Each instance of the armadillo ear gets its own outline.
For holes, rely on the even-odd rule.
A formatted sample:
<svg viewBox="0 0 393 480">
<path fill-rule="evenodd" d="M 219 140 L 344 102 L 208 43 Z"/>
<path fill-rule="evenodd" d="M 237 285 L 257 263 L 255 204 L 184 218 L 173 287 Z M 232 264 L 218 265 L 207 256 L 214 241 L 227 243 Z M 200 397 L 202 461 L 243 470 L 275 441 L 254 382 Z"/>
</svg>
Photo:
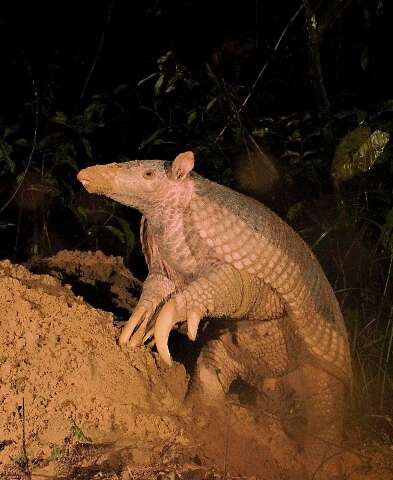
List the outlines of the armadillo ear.
<svg viewBox="0 0 393 480">
<path fill-rule="evenodd" d="M 188 151 L 180 154 L 176 157 L 172 164 L 171 169 L 171 175 L 173 179 L 178 180 L 183 180 L 189 173 L 193 169 L 194 165 L 194 155 L 192 151 Z"/>
</svg>

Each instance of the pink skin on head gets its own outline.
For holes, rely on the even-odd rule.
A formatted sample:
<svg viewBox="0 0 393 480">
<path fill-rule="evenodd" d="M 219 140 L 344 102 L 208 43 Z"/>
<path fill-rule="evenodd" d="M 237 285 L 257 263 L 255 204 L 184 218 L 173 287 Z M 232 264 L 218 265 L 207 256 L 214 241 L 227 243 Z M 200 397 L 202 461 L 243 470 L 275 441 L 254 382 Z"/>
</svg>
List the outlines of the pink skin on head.
<svg viewBox="0 0 393 480">
<path fill-rule="evenodd" d="M 184 210 L 190 201 L 193 189 L 193 181 L 188 177 L 194 166 L 194 154 L 189 151 L 180 154 L 176 157 L 169 169 L 166 161 L 135 161 L 93 166 L 80 171 L 76 177 L 89 192 L 104 195 L 116 201 L 138 209 L 144 214 L 150 225 L 161 227 L 164 216 L 168 219 L 165 224 L 166 230 L 166 244 L 178 255 L 185 252 L 177 252 L 177 241 L 182 228 L 178 216 L 169 213 Z M 132 345 L 142 343 L 145 339 L 146 331 L 151 334 L 153 330 L 152 325 L 148 321 L 143 310 L 137 308 L 124 328 L 119 340 L 121 344 L 129 343 L 131 337 Z M 177 310 L 169 307 L 164 310 L 165 315 L 160 315 L 159 327 L 155 332 L 155 337 L 159 339 L 160 349 L 169 364 L 170 358 L 164 352 L 170 330 L 179 319 Z"/>
</svg>

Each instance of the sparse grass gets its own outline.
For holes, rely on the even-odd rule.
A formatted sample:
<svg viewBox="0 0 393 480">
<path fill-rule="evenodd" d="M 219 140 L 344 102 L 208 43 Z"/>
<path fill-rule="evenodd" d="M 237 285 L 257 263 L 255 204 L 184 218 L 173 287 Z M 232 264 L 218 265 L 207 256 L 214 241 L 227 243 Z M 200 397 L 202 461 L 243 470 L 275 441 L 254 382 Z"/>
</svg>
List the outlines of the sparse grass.
<svg viewBox="0 0 393 480">
<path fill-rule="evenodd" d="M 393 291 L 392 285 L 393 281 L 392 263 L 393 257 L 392 230 L 381 220 L 389 216 L 385 213 L 390 211 L 391 205 L 376 206 L 377 198 L 371 206 L 371 195 L 363 184 L 359 192 L 344 201 L 337 209 L 336 218 L 341 215 L 341 227 L 336 231 L 329 231 L 318 246 L 326 249 L 337 273 L 334 286 L 342 308 L 349 335 L 352 355 L 354 378 L 352 397 L 348 410 L 349 423 L 353 426 L 361 424 L 364 437 L 371 440 L 391 445 L 393 438 L 393 348 L 393 309 L 392 305 Z M 377 211 L 382 209 L 383 214 L 376 215 Z"/>
<path fill-rule="evenodd" d="M 73 424 L 71 426 L 70 431 L 70 435 L 71 439 L 73 442 L 82 443 L 92 443 L 92 439 L 84 434 L 84 433 L 80 427 L 73 420 Z"/>
<path fill-rule="evenodd" d="M 56 447 L 53 447 L 50 455 L 48 459 L 49 462 L 53 462 L 53 461 L 57 462 L 61 461 L 66 453 L 66 450 L 63 448 L 58 446 L 54 446 Z"/>
<path fill-rule="evenodd" d="M 25 471 L 29 466 L 30 461 L 29 460 L 28 456 L 23 452 L 20 453 L 12 458 L 13 462 L 22 470 Z"/>
</svg>

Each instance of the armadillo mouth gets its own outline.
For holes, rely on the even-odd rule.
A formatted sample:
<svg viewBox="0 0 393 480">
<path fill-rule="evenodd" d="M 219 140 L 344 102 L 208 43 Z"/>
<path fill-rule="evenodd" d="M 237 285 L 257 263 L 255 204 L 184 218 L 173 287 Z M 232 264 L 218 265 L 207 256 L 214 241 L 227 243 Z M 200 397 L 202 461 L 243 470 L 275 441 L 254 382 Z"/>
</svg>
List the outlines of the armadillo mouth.
<svg viewBox="0 0 393 480">
<path fill-rule="evenodd" d="M 95 167 L 89 167 L 82 170 L 76 175 L 78 180 L 84 187 L 89 193 L 104 194 L 109 194 L 108 190 L 109 184 L 108 180 L 103 172 L 101 172 L 99 168 Z"/>
<path fill-rule="evenodd" d="M 83 178 L 79 173 L 77 177 L 80 182 L 85 188 L 87 188 L 90 182 L 89 180 L 84 178 Z"/>
<path fill-rule="evenodd" d="M 89 173 L 86 171 L 89 169 L 86 169 L 82 170 L 78 173 L 77 178 L 79 181 L 83 186 L 89 193 L 98 193 L 97 190 L 97 186 L 96 184 L 93 189 L 94 184 L 89 177 Z"/>
</svg>

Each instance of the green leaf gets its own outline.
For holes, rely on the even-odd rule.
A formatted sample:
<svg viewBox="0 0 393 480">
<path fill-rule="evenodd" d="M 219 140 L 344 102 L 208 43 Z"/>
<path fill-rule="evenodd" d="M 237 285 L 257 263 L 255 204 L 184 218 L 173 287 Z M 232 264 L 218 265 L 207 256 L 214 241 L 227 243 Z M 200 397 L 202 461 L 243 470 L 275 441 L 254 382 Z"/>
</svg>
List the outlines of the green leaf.
<svg viewBox="0 0 393 480">
<path fill-rule="evenodd" d="M 389 133 L 379 130 L 372 132 L 370 128 L 366 127 L 359 127 L 348 133 L 341 141 L 337 147 L 332 164 L 331 171 L 332 176 L 339 181 L 344 181 L 349 180 L 360 173 L 369 171 L 375 164 L 383 152 L 384 149 L 389 140 Z"/>
<path fill-rule="evenodd" d="M 299 152 L 291 150 L 287 150 L 280 158 L 282 159 L 296 161 L 301 159 L 301 156 Z"/>
<path fill-rule="evenodd" d="M 342 119 L 346 119 L 352 116 L 354 116 L 354 111 L 352 110 L 343 110 L 334 114 L 333 117 L 341 120 Z"/>
<path fill-rule="evenodd" d="M 84 116 L 80 114 L 78 115 L 74 115 L 70 120 L 68 126 L 75 131 L 79 135 L 85 132 L 84 117 Z"/>
<path fill-rule="evenodd" d="M 71 436 L 78 442 L 85 443 L 91 443 L 92 439 L 84 434 L 84 433 L 80 427 L 73 421 L 73 423 L 70 429 Z"/>
<path fill-rule="evenodd" d="M 385 223 L 382 228 L 381 233 L 380 239 L 382 244 L 386 250 L 388 250 L 393 253 L 393 207 L 387 214 L 385 218 Z"/>
<path fill-rule="evenodd" d="M 20 126 L 19 124 L 13 124 L 15 125 L 7 126 L 4 128 L 3 139 L 5 139 L 9 136 L 13 135 L 15 133 L 19 130 Z"/>
<path fill-rule="evenodd" d="M 194 110 L 190 112 L 187 119 L 187 125 L 190 125 L 197 119 L 198 113 L 196 110 Z"/>
<path fill-rule="evenodd" d="M 291 127 L 295 126 L 296 127 L 300 124 L 300 120 L 296 118 L 288 120 L 285 126 L 288 128 Z"/>
<path fill-rule="evenodd" d="M 67 165 L 73 170 L 76 172 L 80 172 L 78 171 L 80 170 L 74 158 L 67 156 L 68 157 L 64 157 L 57 159 L 56 158 L 56 162 L 53 166 L 53 168 L 56 168 L 61 165 Z"/>
<path fill-rule="evenodd" d="M 108 225 L 107 225 L 103 227 L 109 231 L 123 244 L 127 243 L 126 242 L 125 236 L 123 232 L 119 229 L 116 227 Z"/>
<path fill-rule="evenodd" d="M 127 84 L 120 84 L 116 86 L 113 91 L 114 95 L 118 95 L 123 92 L 129 88 L 129 85 Z"/>
<path fill-rule="evenodd" d="M 294 142 L 298 142 L 302 141 L 302 137 L 299 129 L 297 129 L 293 131 L 292 135 L 289 136 L 288 139 Z"/>
<path fill-rule="evenodd" d="M 97 100 L 88 105 L 84 112 L 84 126 L 86 132 L 91 132 L 97 128 L 97 127 L 101 127 L 105 126 L 105 117 L 104 117 L 107 107 L 105 103 Z"/>
<path fill-rule="evenodd" d="M 92 152 L 92 148 L 90 143 L 85 137 L 81 137 L 81 141 L 85 150 L 86 153 L 88 157 L 92 159 L 93 155 Z"/>
<path fill-rule="evenodd" d="M 263 138 L 269 133 L 269 129 L 265 127 L 257 127 L 253 129 L 252 133 L 255 137 L 263 139 L 261 138 Z"/>
<path fill-rule="evenodd" d="M 160 94 L 163 84 L 165 76 L 164 74 L 161 74 L 157 80 L 154 87 L 154 92 L 157 97 Z"/>
<path fill-rule="evenodd" d="M 153 143 L 158 141 L 158 137 L 166 131 L 166 128 L 161 128 L 163 127 L 159 128 L 152 134 L 146 139 L 142 141 L 140 145 L 140 149 L 144 149 L 147 146 Z"/>
<path fill-rule="evenodd" d="M 217 102 L 217 97 L 215 97 L 211 100 L 210 100 L 206 107 L 206 111 L 208 111 L 212 109 Z"/>
<path fill-rule="evenodd" d="M 125 239 L 126 247 L 127 245 L 127 250 L 130 251 L 134 248 L 135 242 L 135 237 L 134 233 L 131 229 L 128 222 L 122 218 L 120 217 L 116 217 L 118 222 L 121 226 Z"/>
<path fill-rule="evenodd" d="M 56 123 L 62 125 L 66 125 L 67 121 L 67 115 L 63 112 L 59 111 L 55 113 L 55 115 L 50 118 L 50 120 L 52 123 Z"/>
<path fill-rule="evenodd" d="M 79 205 L 79 206 L 76 207 L 76 209 L 80 216 L 85 220 L 87 219 L 88 215 L 88 214 L 85 208 Z"/>
<path fill-rule="evenodd" d="M 15 225 L 15 224 L 8 222 L 0 222 L 0 230 L 3 229 L 9 228 L 10 227 L 14 227 Z"/>
<path fill-rule="evenodd" d="M 72 143 L 63 143 L 58 145 L 54 153 L 54 163 L 53 168 L 54 168 L 60 165 L 66 165 L 70 166 L 73 170 L 78 171 L 78 166 L 75 159 L 77 157 L 77 153 L 75 147 Z"/>
<path fill-rule="evenodd" d="M 312 132 L 306 136 L 304 138 L 304 142 L 306 142 L 314 138 L 319 138 L 321 135 L 321 130 L 319 129 Z"/>
<path fill-rule="evenodd" d="M 299 214 L 302 211 L 303 207 L 303 203 L 301 202 L 296 202 L 295 204 L 291 205 L 291 206 L 288 210 L 286 216 L 287 220 L 290 222 L 294 221 L 294 220 Z"/>
<path fill-rule="evenodd" d="M 316 150 L 308 150 L 303 153 L 303 159 L 305 159 L 309 157 L 318 157 L 318 151 Z"/>
<path fill-rule="evenodd" d="M 172 50 L 169 50 L 162 56 L 157 60 L 157 62 L 159 69 L 162 69 L 164 64 L 169 60 L 174 58 L 174 54 Z"/>
<path fill-rule="evenodd" d="M 383 105 L 381 111 L 384 112 L 389 112 L 393 111 L 393 99 L 388 99 Z"/>
<path fill-rule="evenodd" d="M 26 147 L 30 147 L 32 146 L 32 142 L 31 141 L 24 138 L 22 138 L 17 140 L 13 143 L 16 145 Z"/>
<path fill-rule="evenodd" d="M 177 81 L 178 79 L 176 77 L 172 77 L 169 81 L 168 84 L 167 89 L 166 87 L 165 93 L 169 93 L 175 90 Z"/>
<path fill-rule="evenodd" d="M 361 55 L 360 62 L 361 66 L 364 71 L 367 69 L 369 61 L 369 54 L 368 47 L 365 47 L 362 52 Z"/>
<path fill-rule="evenodd" d="M 49 146 L 52 146 L 53 142 L 53 138 L 52 135 L 45 135 L 38 143 L 38 148 L 39 150 L 43 150 Z"/>
<path fill-rule="evenodd" d="M 8 144 L 8 143 L 1 139 L 0 140 L 0 163 L 4 162 L 12 173 L 15 173 L 15 164 L 11 157 L 11 152 L 12 154 L 13 150 L 12 146 Z"/>
<path fill-rule="evenodd" d="M 60 447 L 53 447 L 49 457 L 48 459 L 50 462 L 57 461 L 57 462 L 61 460 L 65 455 L 65 451 Z"/>
</svg>

